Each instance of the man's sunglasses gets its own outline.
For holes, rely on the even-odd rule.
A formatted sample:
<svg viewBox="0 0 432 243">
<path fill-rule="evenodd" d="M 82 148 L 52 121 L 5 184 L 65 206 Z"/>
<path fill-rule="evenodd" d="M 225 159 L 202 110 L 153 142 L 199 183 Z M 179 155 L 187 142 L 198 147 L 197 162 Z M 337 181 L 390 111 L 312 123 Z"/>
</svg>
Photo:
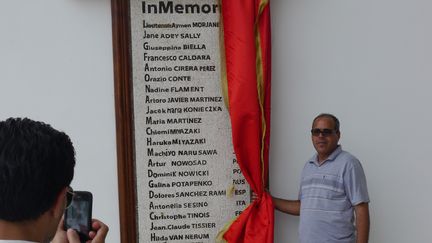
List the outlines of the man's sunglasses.
<svg viewBox="0 0 432 243">
<path fill-rule="evenodd" d="M 69 186 L 66 192 L 66 208 L 70 207 L 71 205 L 75 194 L 72 188 L 72 187 Z"/>
<path fill-rule="evenodd" d="M 337 131 L 333 129 L 322 129 L 314 128 L 316 129 L 312 129 L 311 132 L 312 136 L 319 136 L 321 134 L 325 137 L 329 136 L 335 133 Z"/>
</svg>

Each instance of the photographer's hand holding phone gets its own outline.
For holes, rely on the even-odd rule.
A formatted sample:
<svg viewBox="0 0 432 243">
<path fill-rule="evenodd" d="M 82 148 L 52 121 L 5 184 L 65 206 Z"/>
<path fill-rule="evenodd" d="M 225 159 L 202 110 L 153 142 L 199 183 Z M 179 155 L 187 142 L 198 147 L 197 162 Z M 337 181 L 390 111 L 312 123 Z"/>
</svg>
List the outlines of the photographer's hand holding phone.
<svg viewBox="0 0 432 243">
<path fill-rule="evenodd" d="M 92 225 L 92 229 L 89 233 L 89 240 L 85 241 L 88 243 L 104 243 L 105 241 L 106 236 L 108 232 L 108 227 L 100 221 L 95 219 L 93 219 Z M 77 232 L 73 229 L 68 229 L 67 234 L 68 243 L 81 243 L 80 238 Z"/>
<path fill-rule="evenodd" d="M 64 222 L 62 219 L 57 229 L 56 235 L 52 241 L 52 243 L 80 243 L 81 241 L 79 236 L 77 232 L 73 229 L 68 229 L 66 232 L 64 229 Z M 105 239 L 107 235 L 109 228 L 102 222 L 96 219 L 92 219 L 92 229 L 89 233 L 89 240 L 85 241 L 88 243 L 105 243 Z"/>
<path fill-rule="evenodd" d="M 89 235 L 92 240 L 92 241 L 89 242 L 95 243 L 104 242 L 105 239 L 109 229 L 105 224 L 98 220 L 94 219 L 93 218 L 92 227 L 92 231 L 90 231 Z"/>
<path fill-rule="evenodd" d="M 108 231 L 108 227 L 100 221 L 92 218 L 92 207 L 93 197 L 91 193 L 87 191 L 73 191 L 70 186 L 67 195 L 67 200 L 65 213 L 57 229 L 57 231 L 52 243 L 104 243 Z"/>
</svg>

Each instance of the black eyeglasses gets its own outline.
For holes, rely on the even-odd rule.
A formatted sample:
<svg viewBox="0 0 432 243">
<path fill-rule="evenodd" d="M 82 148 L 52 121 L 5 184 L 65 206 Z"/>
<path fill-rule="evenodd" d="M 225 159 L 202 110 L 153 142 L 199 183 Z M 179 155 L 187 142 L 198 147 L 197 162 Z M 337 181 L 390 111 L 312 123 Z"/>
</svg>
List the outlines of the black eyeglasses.
<svg viewBox="0 0 432 243">
<path fill-rule="evenodd" d="M 325 137 L 329 136 L 335 133 L 337 131 L 333 129 L 324 129 L 314 128 L 316 129 L 312 129 L 311 132 L 312 136 L 319 136 L 321 134 Z"/>
<path fill-rule="evenodd" d="M 70 207 L 71 205 L 75 194 L 72 188 L 72 187 L 69 186 L 66 192 L 66 208 Z"/>
</svg>

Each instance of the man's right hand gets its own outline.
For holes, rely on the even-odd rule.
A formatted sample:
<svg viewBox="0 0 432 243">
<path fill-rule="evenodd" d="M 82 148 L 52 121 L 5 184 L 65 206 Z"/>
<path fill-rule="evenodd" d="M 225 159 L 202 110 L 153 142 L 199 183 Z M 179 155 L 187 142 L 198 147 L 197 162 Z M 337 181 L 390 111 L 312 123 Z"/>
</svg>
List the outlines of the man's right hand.
<svg viewBox="0 0 432 243">
<path fill-rule="evenodd" d="M 96 219 L 92 219 L 92 229 L 93 229 L 89 234 L 90 239 L 85 243 L 105 243 L 105 239 L 109 230 L 108 226 L 107 226 L 102 222 Z M 67 232 L 64 231 L 62 225 L 64 224 L 61 222 L 58 227 L 56 235 L 52 242 L 53 243 L 80 243 L 79 235 L 76 231 L 72 229 L 68 229 Z"/>
<path fill-rule="evenodd" d="M 93 219 L 92 224 L 92 231 L 90 231 L 89 235 L 92 240 L 88 241 L 88 243 L 104 243 L 105 241 L 105 239 L 109 230 L 108 226 L 107 226 L 103 223 L 100 221 L 96 219 Z"/>
</svg>

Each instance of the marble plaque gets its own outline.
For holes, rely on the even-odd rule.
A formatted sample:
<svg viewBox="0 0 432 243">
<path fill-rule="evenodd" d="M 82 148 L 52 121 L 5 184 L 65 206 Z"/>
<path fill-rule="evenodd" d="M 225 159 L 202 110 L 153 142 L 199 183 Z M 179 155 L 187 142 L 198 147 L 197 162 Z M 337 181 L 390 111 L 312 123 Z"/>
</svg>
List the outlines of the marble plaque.
<svg viewBox="0 0 432 243">
<path fill-rule="evenodd" d="M 142 1 L 130 0 L 130 17 L 133 95 L 137 213 L 138 234 L 139 242 L 214 242 L 216 235 L 223 226 L 245 208 L 250 200 L 250 189 L 240 171 L 233 151 L 229 116 L 221 90 L 219 30 L 220 7 L 217 0 L 182 0 L 168 1 L 152 0 Z"/>
</svg>

